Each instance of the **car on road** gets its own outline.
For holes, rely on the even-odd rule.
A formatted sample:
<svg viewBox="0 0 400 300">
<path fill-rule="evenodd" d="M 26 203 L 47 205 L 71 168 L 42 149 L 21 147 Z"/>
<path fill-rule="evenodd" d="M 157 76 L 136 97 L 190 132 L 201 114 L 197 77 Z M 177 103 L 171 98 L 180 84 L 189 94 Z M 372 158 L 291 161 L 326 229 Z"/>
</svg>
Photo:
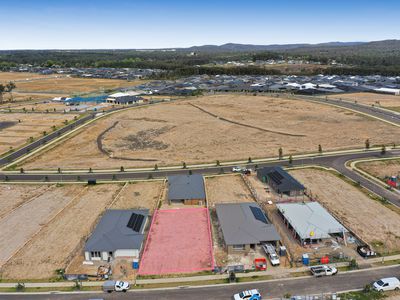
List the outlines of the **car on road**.
<svg viewBox="0 0 400 300">
<path fill-rule="evenodd" d="M 232 169 L 232 172 L 241 172 L 242 170 L 242 168 L 238 166 L 234 166 Z"/>
<path fill-rule="evenodd" d="M 262 299 L 262 297 L 259 291 L 260 290 L 254 289 L 250 290 L 243 291 L 234 295 L 233 298 L 235 300 L 258 300 Z"/>
<path fill-rule="evenodd" d="M 398 278 L 394 277 L 390 277 L 386 278 L 383 278 L 375 282 L 374 282 L 372 286 L 374 290 L 381 292 L 385 291 L 400 290 L 400 282 Z"/>
</svg>

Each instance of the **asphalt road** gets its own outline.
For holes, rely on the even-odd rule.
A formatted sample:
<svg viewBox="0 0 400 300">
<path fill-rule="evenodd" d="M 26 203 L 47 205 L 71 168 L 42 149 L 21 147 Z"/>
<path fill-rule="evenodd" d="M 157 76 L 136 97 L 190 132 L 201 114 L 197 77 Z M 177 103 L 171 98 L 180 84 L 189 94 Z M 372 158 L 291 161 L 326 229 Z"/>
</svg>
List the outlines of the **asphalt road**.
<svg viewBox="0 0 400 300">
<path fill-rule="evenodd" d="M 177 300 L 181 299 L 200 300 L 214 300 L 231 299 L 232 295 L 243 290 L 255 288 L 259 289 L 265 300 L 266 299 L 281 297 L 286 293 L 293 295 L 307 295 L 321 293 L 327 293 L 355 289 L 362 288 L 367 284 L 384 277 L 400 276 L 400 266 L 381 269 L 367 269 L 353 273 L 339 274 L 333 277 L 307 278 L 280 280 L 258 283 L 235 284 L 219 286 L 217 285 L 206 287 L 193 288 L 189 287 L 178 289 L 160 289 L 145 291 L 133 291 L 125 294 L 121 293 L 108 294 L 104 293 L 76 294 L 26 295 L 0 295 L 0 299 L 63 299 L 81 300 L 84 299 L 133 299 L 156 300 Z"/>
<path fill-rule="evenodd" d="M 326 156 L 323 155 L 310 158 L 299 159 L 293 161 L 292 166 L 286 160 L 264 163 L 257 163 L 258 167 L 277 165 L 289 167 L 294 166 L 313 165 L 317 164 L 322 166 L 331 167 L 353 180 L 360 183 L 360 185 L 366 188 L 396 205 L 400 207 L 400 194 L 390 191 L 376 183 L 370 181 L 357 173 L 346 168 L 345 165 L 346 161 L 367 158 L 380 158 L 400 156 L 400 149 L 398 150 L 389 150 L 384 156 L 378 151 L 366 151 L 361 153 L 341 154 Z M 188 174 L 189 169 L 173 169 L 169 170 L 145 171 L 105 172 L 107 173 L 88 173 L 90 172 L 76 174 L 68 173 L 51 173 L 47 174 L 39 173 L 8 173 L 6 172 L 0 173 L 0 181 L 11 181 L 27 182 L 31 181 L 42 182 L 57 182 L 80 181 L 86 182 L 90 179 L 95 179 L 100 181 L 127 180 L 133 180 L 155 178 L 164 178 L 169 175 Z M 208 167 L 191 169 L 191 172 L 207 175 L 232 172 L 232 166 L 226 166 L 220 167 L 216 166 L 214 167 Z M 249 163 L 246 167 L 254 168 L 256 163 Z"/>
</svg>

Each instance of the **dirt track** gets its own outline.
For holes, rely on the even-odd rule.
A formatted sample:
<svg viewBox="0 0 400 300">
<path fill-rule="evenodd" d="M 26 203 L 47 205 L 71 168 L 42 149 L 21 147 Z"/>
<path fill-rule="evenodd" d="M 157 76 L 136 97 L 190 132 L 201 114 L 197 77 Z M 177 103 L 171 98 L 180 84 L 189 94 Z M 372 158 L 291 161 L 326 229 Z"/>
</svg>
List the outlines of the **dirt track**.
<svg viewBox="0 0 400 300">
<path fill-rule="evenodd" d="M 330 173 L 323 171 L 309 170 L 296 170 L 289 172 L 308 188 L 317 200 L 327 207 L 329 211 L 333 212 L 345 226 L 358 235 L 364 240 L 373 245 L 377 251 L 387 251 L 391 252 L 400 250 L 400 215 L 378 202 L 373 200 L 357 189 L 341 179 Z M 387 244 L 385 248 L 383 243 Z"/>
<path fill-rule="evenodd" d="M 320 143 L 324 150 L 358 147 L 363 147 L 367 138 L 376 143 L 391 143 L 400 138 L 400 129 L 378 121 L 369 119 L 341 109 L 299 100 L 289 100 L 264 96 L 226 95 L 217 95 L 194 98 L 189 101 L 167 103 L 120 112 L 90 125 L 86 129 L 45 154 L 31 159 L 24 164 L 26 168 L 107 168 L 135 166 L 146 166 L 180 164 L 184 161 L 188 164 L 194 163 L 241 159 L 271 156 L 277 156 L 279 147 L 283 148 L 284 154 L 312 151 L 316 152 Z M 230 123 L 207 114 L 194 107 L 188 103 L 197 105 L 218 116 L 247 125 L 275 131 L 267 132 Z M 117 122 L 118 124 L 102 136 L 102 145 L 110 155 L 105 155 L 98 148 L 96 142 L 98 136 Z M 287 136 L 278 133 L 282 132 L 304 136 Z M 341 132 L 341 138 L 337 139 L 337 132 Z"/>
</svg>

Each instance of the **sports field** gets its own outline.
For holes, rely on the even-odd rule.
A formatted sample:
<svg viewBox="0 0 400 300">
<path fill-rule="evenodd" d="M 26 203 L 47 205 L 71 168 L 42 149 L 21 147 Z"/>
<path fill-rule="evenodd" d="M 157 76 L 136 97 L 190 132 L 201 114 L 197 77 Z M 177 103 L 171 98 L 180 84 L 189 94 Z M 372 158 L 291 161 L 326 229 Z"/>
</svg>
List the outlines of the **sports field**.
<svg viewBox="0 0 400 300">
<path fill-rule="evenodd" d="M 207 208 L 181 208 L 177 209 L 158 210 L 154 215 L 140 264 L 139 275 L 153 275 L 193 273 L 213 269 L 214 265 L 210 228 L 210 220 Z"/>
</svg>

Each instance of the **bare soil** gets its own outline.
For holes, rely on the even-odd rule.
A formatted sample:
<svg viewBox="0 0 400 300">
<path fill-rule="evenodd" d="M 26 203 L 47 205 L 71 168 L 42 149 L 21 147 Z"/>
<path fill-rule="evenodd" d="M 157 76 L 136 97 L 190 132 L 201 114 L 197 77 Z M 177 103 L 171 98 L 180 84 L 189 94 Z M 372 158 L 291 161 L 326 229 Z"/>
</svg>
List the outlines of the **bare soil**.
<svg viewBox="0 0 400 300">
<path fill-rule="evenodd" d="M 53 277 L 57 269 L 65 268 L 66 266 L 83 246 L 84 242 L 95 226 L 100 216 L 112 201 L 114 197 L 121 188 L 121 185 L 113 185 L 99 185 L 92 187 L 79 187 L 83 192 L 76 198 L 54 219 L 43 227 L 38 234 L 17 253 L 12 257 L 10 261 L 3 266 L 2 271 L 3 278 L 18 279 L 44 279 Z M 62 187 L 63 191 L 69 188 L 76 189 L 76 186 Z"/>
<path fill-rule="evenodd" d="M 66 120 L 70 121 L 74 119 L 75 114 L 61 114 L 19 113 L 0 113 L 1 122 L 11 122 L 14 124 L 6 128 L 0 129 L 0 154 L 8 151 L 12 148 L 15 149 L 27 143 L 30 137 L 37 138 L 42 136 L 43 131 L 50 133 L 52 130 L 52 126 L 62 126 L 64 121 Z"/>
<path fill-rule="evenodd" d="M 369 139 L 375 143 L 396 143 L 400 138 L 400 129 L 376 120 L 334 107 L 298 100 L 291 100 L 265 96 L 227 95 L 216 95 L 193 98 L 191 100 L 155 105 L 128 110 L 114 114 L 91 125 L 57 147 L 26 162 L 25 167 L 32 169 L 61 167 L 66 168 L 86 168 L 90 167 L 103 168 L 114 168 L 122 165 L 134 167 L 171 165 L 207 162 L 276 156 L 279 148 L 283 148 L 284 154 L 291 154 L 317 151 L 319 143 L 326 151 L 346 148 L 363 147 L 365 140 Z M 99 148 L 96 141 L 101 134 L 102 147 L 107 150 L 104 154 Z M 341 138 L 337 138 L 337 132 L 341 132 Z"/>
<path fill-rule="evenodd" d="M 12 210 L 18 207 L 24 203 L 33 199 L 49 190 L 50 186 L 46 185 L 16 185 L 0 184 L 0 218 L 7 214 Z"/>
<path fill-rule="evenodd" d="M 32 238 L 36 234 L 43 229 L 50 220 L 54 217 L 78 194 L 82 187 L 67 186 L 62 188 L 54 186 L 45 193 L 35 198 L 31 201 L 27 201 L 22 205 L 6 214 L 0 219 L 0 267 L 19 249 Z"/>
<path fill-rule="evenodd" d="M 334 175 L 328 172 L 317 170 L 304 169 L 302 170 L 294 170 L 290 172 L 297 179 L 306 186 L 309 192 L 335 216 L 339 219 L 340 222 L 366 242 L 370 244 L 379 252 L 395 252 L 400 250 L 400 215 L 386 207 L 380 203 L 370 198 L 356 188 Z"/>
<path fill-rule="evenodd" d="M 356 164 L 358 165 L 356 166 L 370 174 L 381 179 L 385 179 L 386 177 L 395 176 L 400 176 L 400 161 L 399 159 L 395 159 L 393 160 L 372 161 L 370 162 L 363 162 Z"/>
<path fill-rule="evenodd" d="M 254 202 L 254 201 L 248 189 L 240 176 L 241 175 L 226 175 L 222 176 L 206 177 L 205 181 L 207 194 L 207 199 L 209 206 L 215 206 L 215 204 L 224 203 Z"/>
</svg>

